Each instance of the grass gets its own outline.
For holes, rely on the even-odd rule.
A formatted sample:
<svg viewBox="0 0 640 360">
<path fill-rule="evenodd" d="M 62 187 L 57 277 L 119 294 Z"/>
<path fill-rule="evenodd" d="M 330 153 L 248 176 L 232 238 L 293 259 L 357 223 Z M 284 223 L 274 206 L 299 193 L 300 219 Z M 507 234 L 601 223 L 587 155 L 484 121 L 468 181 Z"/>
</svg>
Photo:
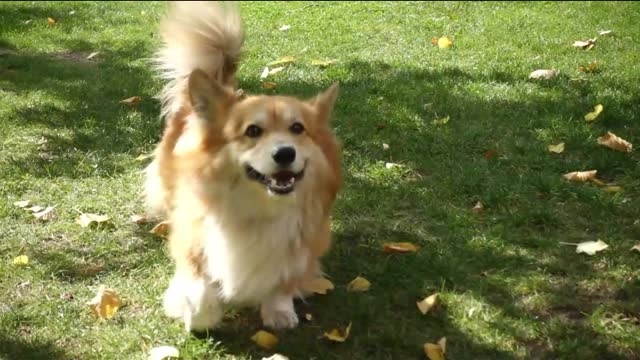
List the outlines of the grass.
<svg viewBox="0 0 640 360">
<path fill-rule="evenodd" d="M 344 146 L 345 186 L 334 213 L 335 245 L 324 264 L 337 289 L 298 305 L 299 314 L 312 313 L 315 319 L 293 331 L 278 332 L 281 341 L 275 351 L 261 351 L 248 338 L 261 328 L 257 312 L 250 308 L 228 316 L 223 327 L 203 338 L 184 333 L 180 324 L 163 317 L 160 299 L 173 270 L 162 241 L 147 232 L 153 225 L 130 224 L 129 216 L 143 212 L 140 196 L 142 163 L 135 158 L 152 150 L 162 131 L 158 102 L 152 99 L 162 86 L 145 61 L 157 46 L 156 26 L 166 4 L 135 2 L 4 2 L 0 5 L 0 47 L 6 51 L 0 56 L 0 292 L 0 359 L 145 359 L 153 346 L 176 345 L 184 359 L 259 359 L 276 351 L 295 359 L 424 359 L 422 345 L 446 335 L 448 359 L 630 359 L 640 357 L 640 254 L 628 250 L 640 240 L 640 158 L 637 153 L 618 153 L 598 145 L 595 139 L 609 131 L 640 145 L 640 42 L 640 4 L 633 2 L 534 2 L 306 3 L 242 3 L 247 33 L 246 58 L 240 69 L 240 86 L 247 91 L 311 96 L 338 79 L 342 86 L 333 124 Z M 127 303 L 112 320 L 96 321 L 85 305 L 101 283 L 116 289 Z M 599 178 L 623 187 L 622 193 L 608 193 L 594 183 L 567 183 L 561 175 L 570 171 L 597 169 Z M 273 78 L 278 89 L 263 91 L 259 77 L 264 64 L 289 54 L 299 59 Z M 38 205 L 56 205 L 57 219 L 43 224 L 12 203 L 25 198 Z M 112 225 L 85 229 L 74 223 L 80 212 L 109 214 Z M 383 242 L 410 241 L 422 247 L 417 254 L 391 255 L 381 252 Z M 574 247 L 559 244 L 603 239 L 610 247 L 592 256 L 576 253 Z M 324 331 L 353 322 L 351 337 L 338 345 L 319 338 Z M 423 317 L 414 302 L 434 292 L 440 292 L 443 304 Z M 368 293 L 347 293 L 344 286 L 359 274 L 374 284 Z M 530 81 L 527 74 L 539 68 L 557 68 L 561 75 L 549 81 Z M 571 43 L 610 29 L 589 52 L 573 48 Z M 432 37 L 452 36 L 454 48 L 442 51 L 431 44 Z M 605 110 L 594 123 L 586 123 L 582 117 L 600 102 Z M 584 75 L 576 69 L 597 59 L 598 73 Z M 313 59 L 339 59 L 326 69 L 309 65 Z M 562 155 L 546 152 L 547 144 L 566 142 Z M 144 98 L 134 109 L 118 102 L 133 95 Z M 11 263 L 17 255 L 29 255 L 27 267 Z M 480 214 L 470 210 L 478 200 L 486 206 Z M 88 265 L 104 266 L 102 273 L 87 272 Z M 450 116 L 446 125 L 433 125 L 433 119 Z M 84 59 L 92 51 L 101 51 L 93 61 Z M 47 16 L 58 20 L 54 27 L 47 25 Z M 287 32 L 277 31 L 284 23 L 292 26 Z M 386 161 L 401 165 L 387 170 Z"/>
</svg>

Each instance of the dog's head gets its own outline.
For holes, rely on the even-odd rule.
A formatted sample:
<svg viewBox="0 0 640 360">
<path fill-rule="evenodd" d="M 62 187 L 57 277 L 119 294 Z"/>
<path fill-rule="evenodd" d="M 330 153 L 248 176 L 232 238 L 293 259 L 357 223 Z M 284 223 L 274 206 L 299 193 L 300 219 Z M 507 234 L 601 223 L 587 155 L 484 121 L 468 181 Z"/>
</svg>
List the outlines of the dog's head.
<svg viewBox="0 0 640 360">
<path fill-rule="evenodd" d="M 318 179 L 332 183 L 331 178 L 335 178 L 334 188 L 340 180 L 338 146 L 328 123 L 339 91 L 337 83 L 312 99 L 302 100 L 285 96 L 254 96 L 244 97 L 211 79 L 203 71 L 195 70 L 189 78 L 188 95 L 193 112 L 189 120 L 190 125 L 199 135 L 202 151 L 208 155 L 210 162 L 215 162 L 216 172 L 237 183 L 257 188 L 272 196 L 285 196 L 292 193 L 305 184 L 318 184 Z"/>
</svg>

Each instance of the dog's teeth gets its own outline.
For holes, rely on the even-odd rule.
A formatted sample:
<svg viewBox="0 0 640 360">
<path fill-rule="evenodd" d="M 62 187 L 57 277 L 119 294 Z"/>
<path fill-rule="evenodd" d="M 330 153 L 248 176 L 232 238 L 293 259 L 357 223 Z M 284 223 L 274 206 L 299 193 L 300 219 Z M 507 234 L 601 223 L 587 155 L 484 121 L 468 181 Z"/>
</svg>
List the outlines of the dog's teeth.
<svg viewBox="0 0 640 360">
<path fill-rule="evenodd" d="M 288 180 L 288 185 L 290 185 L 294 184 L 295 180 L 295 178 L 293 177 Z"/>
</svg>

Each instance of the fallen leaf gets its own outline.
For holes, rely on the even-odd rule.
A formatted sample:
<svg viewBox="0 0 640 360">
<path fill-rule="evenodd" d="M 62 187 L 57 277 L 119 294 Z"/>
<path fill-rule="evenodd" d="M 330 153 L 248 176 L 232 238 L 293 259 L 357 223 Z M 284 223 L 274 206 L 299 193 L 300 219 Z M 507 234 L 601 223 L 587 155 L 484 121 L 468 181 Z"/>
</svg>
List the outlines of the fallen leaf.
<svg viewBox="0 0 640 360">
<path fill-rule="evenodd" d="M 472 212 L 479 213 L 483 211 L 485 207 L 484 206 L 482 203 L 483 202 L 478 201 L 475 205 L 471 210 Z"/>
<path fill-rule="evenodd" d="M 44 208 L 44 207 L 36 205 L 25 209 L 26 210 L 35 213 L 39 212 L 45 209 Z"/>
<path fill-rule="evenodd" d="M 121 305 L 121 301 L 120 299 L 113 289 L 108 289 L 103 285 L 101 285 L 95 297 L 90 301 L 86 303 L 94 314 L 96 317 L 103 319 L 110 319 L 117 311 Z"/>
<path fill-rule="evenodd" d="M 595 178 L 591 178 L 588 180 L 594 183 L 599 186 L 606 186 L 606 183 L 603 181 L 599 179 L 594 177 Z"/>
<path fill-rule="evenodd" d="M 307 312 L 304 316 L 304 318 L 308 321 L 312 321 L 313 319 L 313 318 L 312 314 L 308 313 Z"/>
<path fill-rule="evenodd" d="M 553 69 L 539 69 L 541 70 L 536 70 L 532 72 L 529 76 L 530 79 L 550 79 L 558 75 L 560 71 Z"/>
<path fill-rule="evenodd" d="M 448 123 L 450 118 L 451 117 L 447 116 L 446 117 L 438 119 L 436 119 L 432 120 L 432 124 L 435 125 L 443 125 Z"/>
<path fill-rule="evenodd" d="M 349 283 L 346 288 L 348 292 L 364 292 L 369 290 L 371 285 L 371 283 L 366 279 L 362 277 L 358 276 Z"/>
<path fill-rule="evenodd" d="M 622 187 L 618 186 L 607 186 L 603 188 L 604 190 L 605 191 L 611 193 L 617 193 L 622 191 Z"/>
<path fill-rule="evenodd" d="M 54 219 L 56 216 L 54 209 L 54 207 L 47 207 L 47 208 L 41 211 L 32 213 L 36 219 L 44 221 L 48 221 Z"/>
<path fill-rule="evenodd" d="M 89 60 L 93 59 L 95 57 L 101 53 L 99 52 L 93 52 L 87 56 L 86 59 Z"/>
<path fill-rule="evenodd" d="M 573 45 L 572 46 L 576 47 L 580 47 L 580 48 L 589 50 L 595 45 L 597 38 L 592 38 L 594 39 L 590 39 L 582 41 L 574 41 Z"/>
<path fill-rule="evenodd" d="M 304 283 L 302 286 L 305 290 L 310 291 L 317 294 L 326 294 L 328 290 L 334 290 L 334 284 L 326 278 L 319 277 Z"/>
<path fill-rule="evenodd" d="M 607 134 L 603 136 L 597 138 L 597 143 L 599 144 L 621 152 L 625 152 L 629 153 L 632 152 L 632 144 L 621 138 L 611 132 L 607 132 Z"/>
<path fill-rule="evenodd" d="M 138 156 L 135 160 L 138 161 L 143 161 L 149 158 L 151 158 L 155 156 L 155 154 L 153 151 L 152 153 L 146 154 L 142 154 Z"/>
<path fill-rule="evenodd" d="M 603 36 L 612 33 L 612 30 L 601 30 L 600 32 L 599 30 L 599 35 Z"/>
<path fill-rule="evenodd" d="M 150 231 L 150 233 L 157 235 L 161 237 L 166 237 L 169 229 L 169 226 L 170 222 L 166 220 L 161 222 L 155 226 Z"/>
<path fill-rule="evenodd" d="M 56 20 L 52 19 L 54 18 L 48 17 L 47 19 L 48 23 L 50 26 L 54 26 L 56 24 Z"/>
<path fill-rule="evenodd" d="M 560 143 L 555 145 L 548 145 L 548 151 L 551 152 L 556 153 L 558 154 L 563 152 L 565 148 L 565 143 L 563 142 Z"/>
<path fill-rule="evenodd" d="M 584 116 L 584 118 L 587 122 L 591 122 L 595 120 L 600 114 L 603 110 L 604 109 L 603 105 L 599 104 L 598 104 L 594 107 L 594 111 L 589 113 Z"/>
<path fill-rule="evenodd" d="M 385 162 L 385 167 L 386 169 L 390 169 L 398 165 L 394 163 L 387 162 L 386 164 Z"/>
<path fill-rule="evenodd" d="M 328 66 L 337 62 L 337 59 L 333 59 L 329 60 L 312 60 L 311 65 L 316 66 L 324 67 Z"/>
<path fill-rule="evenodd" d="M 330 340 L 337 342 L 345 342 L 346 340 L 349 336 L 352 323 L 350 321 L 349 323 L 345 330 L 343 331 L 338 330 L 340 329 L 332 329 L 329 333 L 325 332 L 324 336 Z"/>
<path fill-rule="evenodd" d="M 600 240 L 596 241 L 590 241 L 584 242 L 577 244 L 576 253 L 584 253 L 588 255 L 593 255 L 597 252 L 608 248 L 607 244 Z"/>
<path fill-rule="evenodd" d="M 284 25 L 278 29 L 281 31 L 285 31 L 290 29 L 292 27 L 289 25 Z"/>
<path fill-rule="evenodd" d="M 277 65 L 286 64 L 293 62 L 296 60 L 295 57 L 291 56 L 286 56 L 267 64 L 267 66 L 273 66 Z"/>
<path fill-rule="evenodd" d="M 389 145 L 385 143 L 383 143 L 382 146 L 383 150 L 385 150 L 385 151 L 389 149 Z"/>
<path fill-rule="evenodd" d="M 29 24 L 33 21 L 31 18 L 30 20 L 27 20 L 23 23 L 27 25 Z"/>
<path fill-rule="evenodd" d="M 269 332 L 263 330 L 259 330 L 258 332 L 251 337 L 251 340 L 255 342 L 259 346 L 266 349 L 271 349 L 277 345 L 279 341 L 277 337 Z"/>
<path fill-rule="evenodd" d="M 402 253 L 415 252 L 419 249 L 418 248 L 417 246 L 411 243 L 407 242 L 398 242 L 394 243 L 384 243 L 383 248 L 384 252 L 389 253 Z"/>
<path fill-rule="evenodd" d="M 279 67 L 269 70 L 268 74 L 271 75 L 275 74 L 285 69 L 283 68 L 285 67 Z"/>
<path fill-rule="evenodd" d="M 264 82 L 262 87 L 265 89 L 272 89 L 276 88 L 277 84 L 273 82 Z"/>
<path fill-rule="evenodd" d="M 446 338 L 444 337 L 439 340 L 437 344 L 429 343 L 424 343 L 424 349 L 425 353 L 430 360 L 443 360 L 445 359 L 444 355 L 446 350 Z"/>
<path fill-rule="evenodd" d="M 135 106 L 141 102 L 142 98 L 139 96 L 135 96 L 128 98 L 120 101 L 120 102 L 129 106 Z"/>
<path fill-rule="evenodd" d="M 268 77 L 269 73 L 269 68 L 267 67 L 265 67 L 262 72 L 260 76 L 260 79 L 266 79 L 264 78 Z"/>
<path fill-rule="evenodd" d="M 430 311 L 430 309 L 436 305 L 438 303 L 439 299 L 439 294 L 435 293 L 416 303 L 420 311 L 423 315 Z"/>
<path fill-rule="evenodd" d="M 13 260 L 13 264 L 16 265 L 27 265 L 29 262 L 29 260 L 28 256 L 24 255 L 22 255 L 15 257 Z"/>
<path fill-rule="evenodd" d="M 585 73 L 592 73 L 597 72 L 599 68 L 599 64 L 594 59 L 589 65 L 585 66 L 580 66 L 579 65 L 578 70 Z"/>
<path fill-rule="evenodd" d="M 631 249 L 631 251 L 635 250 L 639 252 L 640 252 L 640 244 L 638 244 L 634 245 Z"/>
<path fill-rule="evenodd" d="M 589 171 L 581 171 L 571 172 L 563 175 L 564 178 L 571 181 L 580 182 L 584 182 L 594 178 L 597 174 L 597 170 L 591 170 Z"/>
<path fill-rule="evenodd" d="M 24 208 L 30 205 L 31 204 L 29 200 L 25 200 L 21 201 L 17 201 L 12 204 L 20 208 Z"/>
<path fill-rule="evenodd" d="M 84 213 L 80 215 L 80 217 L 74 221 L 82 227 L 88 227 L 93 223 L 102 223 L 107 221 L 110 220 L 110 217 L 106 215 L 86 214 Z"/>
<path fill-rule="evenodd" d="M 442 49 L 448 49 L 452 47 L 453 43 L 448 37 L 443 37 L 439 39 L 438 40 L 438 47 Z"/>
<path fill-rule="evenodd" d="M 438 45 L 438 40 L 440 40 L 436 37 L 432 37 L 431 41 L 432 45 Z"/>
<path fill-rule="evenodd" d="M 169 358 L 179 358 L 179 351 L 175 347 L 169 346 L 159 346 L 151 349 L 150 353 L 149 360 L 163 360 Z"/>
<path fill-rule="evenodd" d="M 139 225 L 146 224 L 148 221 L 148 219 L 146 215 L 139 215 L 135 214 L 137 215 L 132 215 L 130 218 L 131 222 L 132 222 Z"/>
<path fill-rule="evenodd" d="M 61 300 L 70 301 L 74 299 L 74 295 L 71 293 L 62 293 L 60 297 Z"/>
<path fill-rule="evenodd" d="M 494 156 L 496 152 L 495 150 L 487 150 L 489 151 L 485 151 L 484 156 L 487 160 L 491 160 Z"/>
<path fill-rule="evenodd" d="M 262 360 L 289 360 L 289 358 L 283 355 L 279 354 L 275 353 L 277 354 L 275 354 L 268 358 L 263 357 Z"/>
</svg>

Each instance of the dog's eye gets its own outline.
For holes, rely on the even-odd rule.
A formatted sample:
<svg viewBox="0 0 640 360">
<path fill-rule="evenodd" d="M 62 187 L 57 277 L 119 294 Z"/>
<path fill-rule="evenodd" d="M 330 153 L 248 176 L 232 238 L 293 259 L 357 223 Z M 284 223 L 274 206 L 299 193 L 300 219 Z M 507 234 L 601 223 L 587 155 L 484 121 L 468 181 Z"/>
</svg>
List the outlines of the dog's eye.
<svg viewBox="0 0 640 360">
<path fill-rule="evenodd" d="M 297 122 L 290 126 L 290 131 L 295 134 L 300 134 L 305 130 L 303 125 L 301 123 Z"/>
<path fill-rule="evenodd" d="M 249 125 L 245 131 L 245 135 L 253 138 L 258 137 L 262 134 L 263 130 L 259 127 L 255 125 Z"/>
</svg>

